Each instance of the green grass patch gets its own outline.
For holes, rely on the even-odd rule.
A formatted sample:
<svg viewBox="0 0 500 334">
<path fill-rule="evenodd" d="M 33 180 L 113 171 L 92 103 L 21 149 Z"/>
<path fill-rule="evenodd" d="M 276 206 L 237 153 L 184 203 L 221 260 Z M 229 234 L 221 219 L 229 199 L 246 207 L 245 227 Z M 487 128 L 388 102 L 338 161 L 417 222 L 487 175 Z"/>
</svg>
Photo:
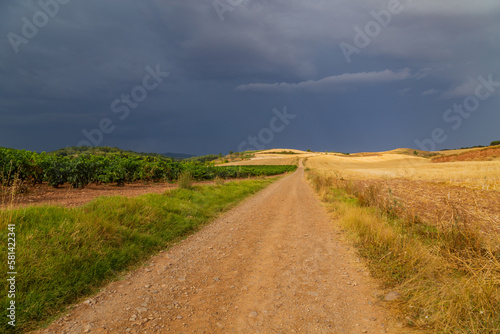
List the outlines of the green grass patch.
<svg viewBox="0 0 500 334">
<path fill-rule="evenodd" d="M 272 179 L 236 181 L 214 186 L 197 186 L 187 189 L 175 189 L 162 194 L 150 194 L 133 198 L 119 197 L 101 197 L 79 208 L 66 208 L 51 206 L 33 207 L 0 211 L 1 237 L 0 252 L 7 263 L 7 224 L 15 224 L 16 242 L 16 324 L 15 329 L 9 325 L 6 310 L 10 301 L 7 297 L 6 264 L 0 275 L 4 287 L 0 302 L 2 318 L 0 333 L 18 333 L 39 327 L 60 314 L 69 305 L 93 293 L 107 282 L 118 277 L 122 272 L 191 233 L 246 197 L 257 192 L 276 180 Z"/>
</svg>

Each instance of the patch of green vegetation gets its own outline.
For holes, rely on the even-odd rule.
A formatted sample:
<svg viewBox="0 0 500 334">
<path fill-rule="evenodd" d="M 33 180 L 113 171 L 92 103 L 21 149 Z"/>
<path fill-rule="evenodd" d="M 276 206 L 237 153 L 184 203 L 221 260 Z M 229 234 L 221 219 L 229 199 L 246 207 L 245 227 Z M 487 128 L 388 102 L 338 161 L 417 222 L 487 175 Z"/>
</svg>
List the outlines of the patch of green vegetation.
<svg viewBox="0 0 500 334">
<path fill-rule="evenodd" d="M 409 155 L 414 155 L 420 157 L 427 158 L 431 158 L 437 156 L 441 156 L 441 154 L 433 152 L 424 151 L 418 150 L 409 150 L 403 149 L 395 152 L 396 154 Z"/>
<path fill-rule="evenodd" d="M 116 278 L 125 270 L 143 261 L 160 250 L 167 248 L 174 242 L 196 231 L 202 226 L 246 197 L 257 192 L 276 180 L 271 179 L 230 182 L 213 186 L 195 186 L 188 189 L 176 189 L 160 194 L 150 194 L 133 198 L 119 197 L 101 197 L 80 208 L 67 208 L 52 206 L 33 207 L 0 211 L 0 233 L 1 237 L 0 254 L 7 255 L 7 242 L 8 224 L 14 224 L 16 235 L 16 269 L 18 273 L 16 285 L 16 329 L 7 324 L 7 308 L 9 301 L 5 292 L 0 299 L 3 320 L 0 324 L 0 332 L 5 333 L 21 332 L 37 328 L 60 314 L 69 305 L 97 291 L 99 287 Z M 0 279 L 3 283 L 3 292 L 7 291 L 6 270 L 2 270 Z"/>
<path fill-rule="evenodd" d="M 228 156 L 227 157 L 232 161 L 240 159 L 243 160 L 248 160 L 254 157 L 255 157 L 255 152 L 257 151 L 252 151 L 236 152 L 230 151 Z"/>
<path fill-rule="evenodd" d="M 267 175 L 275 175 L 294 170 L 297 166 L 254 166 L 250 167 L 216 166 L 212 163 L 207 164 L 199 161 L 175 161 L 171 159 L 133 155 L 103 155 L 85 154 L 74 156 L 66 156 L 32 152 L 23 150 L 5 149 L 0 149 L 0 185 L 10 186 L 17 180 L 23 183 L 30 183 L 34 185 L 38 183 L 47 182 L 50 186 L 57 187 L 68 182 L 73 188 L 83 188 L 89 184 L 112 183 L 119 185 L 139 181 L 147 182 L 172 181 L 177 180 L 182 173 L 188 172 L 197 180 L 211 180 L 218 176 L 224 178 L 234 178 Z"/>
<path fill-rule="evenodd" d="M 222 159 L 223 157 L 221 153 L 218 155 L 212 154 L 201 156 L 197 156 L 186 159 L 186 160 L 190 161 L 194 161 L 204 163 L 210 162 L 218 159 Z"/>
<path fill-rule="evenodd" d="M 59 156 L 79 156 L 84 155 L 113 156 L 122 156 L 145 157 L 151 157 L 163 160 L 168 160 L 169 158 L 177 160 L 187 159 L 194 156 L 188 154 L 166 153 L 161 154 L 159 153 L 151 153 L 137 152 L 128 150 L 124 150 L 116 147 L 100 146 L 74 146 L 59 149 L 48 153 L 48 154 Z"/>
<path fill-rule="evenodd" d="M 193 179 L 191 173 L 188 171 L 184 171 L 186 172 L 181 173 L 178 180 L 178 186 L 183 189 L 187 189 L 191 188 L 193 183 Z"/>
<path fill-rule="evenodd" d="M 261 154 L 284 154 L 293 155 L 300 154 L 292 151 L 273 151 L 271 152 L 264 152 Z"/>
</svg>

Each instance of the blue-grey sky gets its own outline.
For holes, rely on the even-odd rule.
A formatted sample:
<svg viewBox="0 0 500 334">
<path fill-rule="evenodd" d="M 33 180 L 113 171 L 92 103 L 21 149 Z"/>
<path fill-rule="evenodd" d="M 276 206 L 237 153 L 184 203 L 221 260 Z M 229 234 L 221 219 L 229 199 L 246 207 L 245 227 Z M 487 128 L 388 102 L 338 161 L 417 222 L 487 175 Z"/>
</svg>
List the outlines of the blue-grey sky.
<svg viewBox="0 0 500 334">
<path fill-rule="evenodd" d="M 242 149 L 278 147 L 349 152 L 386 150 L 401 147 L 436 149 L 485 144 L 500 139 L 500 2 L 496 0 L 245 0 L 40 0 L 3 0 L 0 7 L 0 146 L 43 151 L 81 144 L 112 146 L 144 152 L 225 153 Z"/>
</svg>

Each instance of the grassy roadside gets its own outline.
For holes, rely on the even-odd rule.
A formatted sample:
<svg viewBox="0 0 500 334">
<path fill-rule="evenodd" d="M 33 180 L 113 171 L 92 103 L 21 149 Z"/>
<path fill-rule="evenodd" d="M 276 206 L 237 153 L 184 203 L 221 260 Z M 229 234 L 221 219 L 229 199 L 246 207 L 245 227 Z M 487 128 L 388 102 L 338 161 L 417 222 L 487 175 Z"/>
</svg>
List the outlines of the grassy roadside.
<svg viewBox="0 0 500 334">
<path fill-rule="evenodd" d="M 401 295 L 400 299 L 391 303 L 403 322 L 413 328 L 434 333 L 500 333 L 500 241 L 497 236 L 483 236 L 473 222 L 465 221 L 458 211 L 453 221 L 447 222 L 423 222 L 411 212 L 411 208 L 406 208 L 394 200 L 383 200 L 382 196 L 377 196 L 380 190 L 372 187 L 361 189 L 346 181 L 330 176 L 326 176 L 309 170 L 307 174 L 311 183 L 323 200 L 334 213 L 340 226 L 355 245 L 360 255 L 366 259 L 372 275 L 384 282 L 386 287 L 396 291 Z"/>
<path fill-rule="evenodd" d="M 197 186 L 186 189 L 175 189 L 162 194 L 149 194 L 134 198 L 118 197 L 101 197 L 79 208 L 65 208 L 53 206 L 32 207 L 10 210 L 0 210 L 0 231 L 1 237 L 0 254 L 4 254 L 5 264 L 0 275 L 3 286 L 0 302 L 2 318 L 0 322 L 0 333 L 17 333 L 36 328 L 59 314 L 70 304 L 94 292 L 108 281 L 115 278 L 123 271 L 158 251 L 167 247 L 174 241 L 196 231 L 199 227 L 248 196 L 262 189 L 278 178 L 271 179 L 238 181 L 211 186 Z M 9 325 L 6 311 L 9 301 L 7 297 L 7 244 L 8 224 L 15 224 L 16 242 L 16 329 Z"/>
</svg>

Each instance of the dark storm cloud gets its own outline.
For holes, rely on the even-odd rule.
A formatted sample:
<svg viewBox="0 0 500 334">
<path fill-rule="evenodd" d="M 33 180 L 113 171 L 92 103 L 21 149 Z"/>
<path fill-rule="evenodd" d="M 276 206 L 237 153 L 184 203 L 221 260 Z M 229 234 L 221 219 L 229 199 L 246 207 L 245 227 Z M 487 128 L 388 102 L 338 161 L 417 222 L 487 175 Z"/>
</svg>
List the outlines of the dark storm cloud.
<svg viewBox="0 0 500 334">
<path fill-rule="evenodd" d="M 235 90 L 242 91 L 252 90 L 274 92 L 272 91 L 287 92 L 305 91 L 314 92 L 338 92 L 343 90 L 352 85 L 356 86 L 404 80 L 410 77 L 410 69 L 406 69 L 396 72 L 386 70 L 379 72 L 346 73 L 339 75 L 331 76 L 317 80 L 311 80 L 295 83 L 275 83 L 271 84 L 255 83 L 237 86 Z"/>
<path fill-rule="evenodd" d="M 330 0 L 297 1 L 273 0 L 247 1 L 224 13 L 222 22 L 211 0 L 157 1 L 108 0 L 104 1 L 60 0 L 10 1 L 0 3 L 0 118 L 0 145 L 41 150 L 76 144 L 84 139 L 82 131 L 96 129 L 103 118 L 111 119 L 117 130 L 103 137 L 102 145 L 113 145 L 145 151 L 181 151 L 199 153 L 234 150 L 241 140 L 265 127 L 272 116 L 271 110 L 285 105 L 299 115 L 295 124 L 278 135 L 270 146 L 281 144 L 312 149 L 364 150 L 413 145 L 413 139 L 425 135 L 436 126 L 443 126 L 441 116 L 454 100 L 462 98 L 474 90 L 479 75 L 500 79 L 498 64 L 500 23 L 500 4 L 495 0 L 484 0 L 477 3 L 462 0 L 422 1 L 401 1 L 402 11 L 392 16 L 389 24 L 347 62 L 339 46 L 342 42 L 354 45 L 355 27 L 362 28 L 375 17 L 371 13 L 386 10 L 392 1 Z M 122 120 L 111 109 L 112 102 L 141 85 L 148 68 L 158 66 L 170 75 Z M 480 121 L 471 122 L 453 135 L 446 144 L 450 146 L 481 143 L 497 134 L 478 130 L 481 124 L 498 123 L 500 116 L 488 112 L 498 106 L 497 91 L 476 116 Z M 374 136 L 382 130 L 366 125 L 375 124 L 382 127 L 394 111 L 401 115 L 401 129 L 382 142 L 353 145 L 355 136 L 363 129 L 363 135 Z M 50 5 L 58 4 L 57 12 L 30 39 L 23 36 L 23 26 Z M 358 120 L 359 127 L 337 128 L 338 124 L 347 124 L 352 117 Z M 27 39 L 13 47 L 12 33 Z M 319 130 L 325 133 L 321 136 L 309 135 Z M 373 121 L 374 108 L 379 121 Z"/>
</svg>

